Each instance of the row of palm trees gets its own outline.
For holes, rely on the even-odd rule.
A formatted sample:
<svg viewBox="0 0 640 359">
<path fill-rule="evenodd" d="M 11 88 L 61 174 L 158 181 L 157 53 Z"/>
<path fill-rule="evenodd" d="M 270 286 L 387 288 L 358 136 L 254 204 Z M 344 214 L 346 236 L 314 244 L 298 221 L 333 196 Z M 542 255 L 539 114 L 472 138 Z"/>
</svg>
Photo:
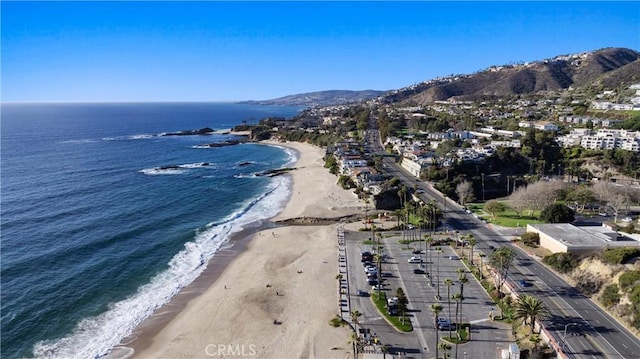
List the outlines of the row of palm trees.
<svg viewBox="0 0 640 359">
<path fill-rule="evenodd" d="M 400 203 L 400 208 L 394 212 L 398 220 L 398 227 L 402 226 L 402 235 L 403 239 L 413 240 L 417 240 L 421 238 L 422 233 L 430 231 L 433 233 L 440 218 L 442 218 L 442 213 L 434 200 L 427 203 L 417 202 L 407 197 L 410 193 L 407 187 L 403 186 L 398 192 Z M 411 223 L 411 218 L 416 218 L 418 223 L 418 233 L 407 226 Z"/>
<path fill-rule="evenodd" d="M 539 321 L 549 317 L 550 313 L 548 308 L 542 300 L 530 295 L 521 295 L 514 304 L 515 310 L 514 318 L 522 320 L 524 324 L 528 324 L 532 338 L 532 342 L 539 342 L 539 337 L 535 334 L 535 324 Z M 455 344 L 455 359 L 458 355 L 458 343 L 460 336 L 458 323 L 462 324 L 462 317 L 463 285 L 468 281 L 463 271 L 460 275 L 459 280 L 461 287 L 461 292 L 448 296 L 449 317 L 451 317 L 450 299 L 453 299 L 456 303 L 455 325 L 458 339 Z M 440 342 L 439 333 L 437 326 L 439 315 L 443 308 L 439 303 L 431 304 L 431 309 L 435 315 L 436 333 L 436 358 L 439 358 L 439 350 L 443 350 L 443 358 L 450 358 L 449 350 L 452 348 L 447 342 Z M 445 282 L 448 288 L 448 295 L 450 286 L 453 285 L 453 281 L 448 278 Z M 449 338 L 452 339 L 451 332 L 451 325 L 449 328 Z"/>
<path fill-rule="evenodd" d="M 462 268 L 458 268 L 456 271 L 458 274 L 458 282 L 460 286 L 460 292 L 451 295 L 451 286 L 455 283 L 452 279 L 448 278 L 444 280 L 444 283 L 447 287 L 447 298 L 448 314 L 449 318 L 452 318 L 451 314 L 451 303 L 452 299 L 456 303 L 454 320 L 449 327 L 449 338 L 452 338 L 452 328 L 455 327 L 456 331 L 457 339 L 455 347 L 455 354 L 457 358 L 457 341 L 461 340 L 459 329 L 462 326 L 457 323 L 462 324 L 462 303 L 464 299 L 464 285 L 469 281 L 466 275 L 466 271 Z M 431 305 L 431 309 L 434 313 L 435 317 L 436 331 L 436 357 L 438 357 L 438 347 L 445 347 L 439 343 L 439 331 L 437 327 L 439 317 L 439 313 L 443 310 L 442 304 L 436 303 Z M 447 356 L 446 349 L 445 351 L 445 359 Z"/>
</svg>

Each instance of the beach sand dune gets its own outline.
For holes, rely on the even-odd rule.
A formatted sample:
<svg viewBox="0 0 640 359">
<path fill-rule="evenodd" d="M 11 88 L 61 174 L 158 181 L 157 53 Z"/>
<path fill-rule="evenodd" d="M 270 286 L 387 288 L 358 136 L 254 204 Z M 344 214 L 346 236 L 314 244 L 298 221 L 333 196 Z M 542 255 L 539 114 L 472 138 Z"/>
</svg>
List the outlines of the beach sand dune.
<svg viewBox="0 0 640 359">
<path fill-rule="evenodd" d="M 344 327 L 336 328 L 329 325 L 329 321 L 338 314 L 337 275 L 337 231 L 339 223 L 319 226 L 284 226 L 261 231 L 254 235 L 244 251 L 227 266 L 216 281 L 206 291 L 189 302 L 184 309 L 153 337 L 146 348 L 136 348 L 136 358 L 214 358 L 244 357 L 267 358 L 351 358 L 350 330 Z M 332 218 L 362 212 L 364 204 L 350 191 L 343 190 L 336 184 L 337 178 L 323 167 L 323 150 L 308 144 L 286 143 L 285 145 L 299 152 L 297 170 L 291 172 L 293 183 L 291 198 L 286 207 L 274 220 L 302 217 Z"/>
</svg>

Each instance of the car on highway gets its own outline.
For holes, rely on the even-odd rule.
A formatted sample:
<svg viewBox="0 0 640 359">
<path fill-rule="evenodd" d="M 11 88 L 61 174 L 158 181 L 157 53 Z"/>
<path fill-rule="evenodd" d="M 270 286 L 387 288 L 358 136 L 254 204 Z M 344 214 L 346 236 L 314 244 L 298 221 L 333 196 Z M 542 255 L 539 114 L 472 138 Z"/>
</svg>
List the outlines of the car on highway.
<svg viewBox="0 0 640 359">
<path fill-rule="evenodd" d="M 357 290 L 357 295 L 361 297 L 368 297 L 369 295 L 369 293 L 363 290 Z"/>
<path fill-rule="evenodd" d="M 408 263 L 422 263 L 422 262 L 421 258 L 414 256 L 408 259 Z"/>
<path fill-rule="evenodd" d="M 460 258 L 460 257 L 456 255 L 453 255 L 449 256 L 449 259 L 452 260 L 459 260 Z"/>
<path fill-rule="evenodd" d="M 531 287 L 532 285 L 531 283 L 523 279 L 521 279 L 517 282 L 519 286 L 524 288 L 527 287 Z"/>
</svg>

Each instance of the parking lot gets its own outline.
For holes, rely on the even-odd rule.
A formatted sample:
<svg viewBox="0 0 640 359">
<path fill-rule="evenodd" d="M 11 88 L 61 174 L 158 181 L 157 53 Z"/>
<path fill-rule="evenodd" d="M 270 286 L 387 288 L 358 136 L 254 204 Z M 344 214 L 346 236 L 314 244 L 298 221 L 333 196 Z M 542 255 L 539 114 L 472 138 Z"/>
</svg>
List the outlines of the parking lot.
<svg viewBox="0 0 640 359">
<path fill-rule="evenodd" d="M 397 288 L 403 288 L 408 300 L 408 315 L 415 330 L 410 333 L 401 333 L 391 326 L 376 309 L 369 296 L 359 296 L 358 291 L 367 293 L 373 290 L 361 261 L 361 252 L 376 253 L 375 246 L 363 243 L 371 237 L 371 233 L 346 231 L 345 235 L 349 260 L 349 291 L 351 298 L 351 310 L 357 310 L 363 314 L 359 322 L 377 336 L 381 343 L 389 345 L 390 353 L 405 353 L 410 356 L 421 357 L 430 357 L 435 354 L 436 336 L 436 327 L 434 315 L 430 308 L 433 303 L 440 303 L 444 309 L 439 316 L 454 321 L 455 311 L 455 302 L 451 301 L 451 313 L 446 296 L 460 292 L 459 271 L 467 269 L 459 258 L 462 253 L 456 253 L 450 246 L 441 246 L 441 252 L 432 251 L 427 253 L 424 243 L 416 242 L 409 245 L 398 243 L 402 237 L 400 232 L 384 232 L 381 239 L 382 251 L 388 258 L 381 266 L 380 276 L 383 280 L 383 289 L 389 298 L 395 295 Z M 488 295 L 468 270 L 466 276 L 470 281 L 464 285 L 464 299 L 461 306 L 462 322 L 471 323 L 471 342 L 458 346 L 459 358 L 466 352 L 466 359 L 496 357 L 497 347 L 504 347 L 510 340 L 510 326 L 502 323 L 492 322 L 489 318 L 491 312 L 498 313 L 498 309 L 494 306 Z M 453 283 L 449 288 L 445 283 L 445 279 L 451 279 Z M 448 330 L 440 331 L 440 337 L 448 335 Z M 412 257 L 421 257 L 413 263 L 409 263 Z M 421 254 L 413 252 L 422 250 Z M 431 279 L 426 273 L 430 271 Z"/>
</svg>

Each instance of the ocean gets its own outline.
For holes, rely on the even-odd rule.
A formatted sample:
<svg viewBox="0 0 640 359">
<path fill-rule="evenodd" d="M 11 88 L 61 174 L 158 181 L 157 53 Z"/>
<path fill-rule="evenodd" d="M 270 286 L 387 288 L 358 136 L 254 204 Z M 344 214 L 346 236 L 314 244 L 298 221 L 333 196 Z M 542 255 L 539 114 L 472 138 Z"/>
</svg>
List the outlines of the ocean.
<svg viewBox="0 0 640 359">
<path fill-rule="evenodd" d="M 255 123 L 267 116 L 291 117 L 303 110 L 298 107 L 257 106 L 226 103 L 115 103 L 111 104 L 1 104 L 0 228 L 1 232 L 1 358 L 94 358 L 105 354 L 140 323 L 202 273 L 209 259 L 228 244 L 231 235 L 274 216 L 283 208 L 289 196 L 291 183 L 287 176 L 269 177 L 255 176 L 262 171 L 282 167 L 295 161 L 295 154 L 279 147 L 247 143 L 231 146 L 206 148 L 201 145 L 237 138 L 230 135 L 158 136 L 163 133 L 204 128 L 227 129 L 244 122 Z"/>
</svg>

